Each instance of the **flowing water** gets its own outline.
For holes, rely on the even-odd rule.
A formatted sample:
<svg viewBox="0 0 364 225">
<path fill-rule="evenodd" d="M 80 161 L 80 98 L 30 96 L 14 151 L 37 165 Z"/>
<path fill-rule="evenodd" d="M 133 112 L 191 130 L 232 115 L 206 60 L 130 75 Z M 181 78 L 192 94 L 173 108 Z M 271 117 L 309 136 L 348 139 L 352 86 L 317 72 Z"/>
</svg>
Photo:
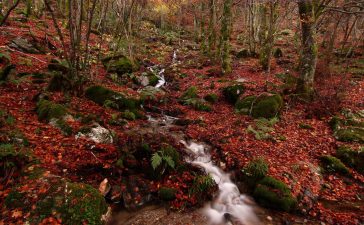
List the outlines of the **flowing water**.
<svg viewBox="0 0 364 225">
<path fill-rule="evenodd" d="M 186 149 L 190 153 L 191 157 L 187 159 L 190 164 L 203 168 L 207 174 L 208 174 L 212 177 L 218 186 L 219 190 L 218 197 L 208 204 L 203 208 L 203 213 L 208 217 L 210 224 L 230 224 L 233 222 L 239 222 L 245 225 L 252 225 L 261 224 L 253 209 L 253 203 L 248 196 L 241 194 L 240 193 L 237 186 L 232 182 L 229 175 L 223 171 L 212 162 L 210 153 L 208 153 L 205 145 L 193 142 L 187 143 L 183 141 L 180 142 L 185 145 Z"/>
</svg>

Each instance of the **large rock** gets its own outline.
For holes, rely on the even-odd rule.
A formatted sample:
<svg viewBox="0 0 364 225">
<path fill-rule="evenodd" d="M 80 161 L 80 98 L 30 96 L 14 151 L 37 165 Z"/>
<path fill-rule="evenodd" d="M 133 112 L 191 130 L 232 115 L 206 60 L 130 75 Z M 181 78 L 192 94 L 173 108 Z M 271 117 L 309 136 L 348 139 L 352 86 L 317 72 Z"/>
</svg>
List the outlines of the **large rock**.
<svg viewBox="0 0 364 225">
<path fill-rule="evenodd" d="M 227 101 L 233 104 L 235 104 L 241 94 L 243 94 L 245 89 L 243 85 L 241 84 L 233 84 L 235 85 L 228 86 L 224 88 L 223 88 L 222 92 Z"/>
<path fill-rule="evenodd" d="M 267 94 L 263 94 L 265 95 L 255 96 L 249 96 L 237 101 L 235 105 L 237 112 L 245 114 L 249 114 L 255 118 L 259 118 L 262 117 L 267 118 L 271 118 L 277 116 L 283 106 L 283 100 L 281 96 L 277 94 L 273 94 L 269 95 Z"/>
<path fill-rule="evenodd" d="M 117 73 L 118 75 L 122 75 L 126 73 L 130 73 L 136 70 L 135 66 L 131 60 L 127 57 L 122 54 L 117 54 L 113 55 L 107 56 L 102 59 L 102 62 L 104 66 L 109 73 Z"/>
<path fill-rule="evenodd" d="M 49 219 L 50 217 L 59 218 L 62 222 L 62 224 L 89 224 L 100 225 L 105 223 L 102 220 L 103 214 L 107 213 L 107 205 L 105 199 L 98 190 L 87 184 L 81 183 L 74 183 L 61 179 L 57 176 L 45 174 L 40 178 L 26 184 L 27 188 L 14 189 L 12 193 L 7 196 L 6 201 L 6 208 L 13 208 L 14 202 L 19 204 L 19 208 L 22 208 L 24 214 L 27 214 L 27 220 L 34 224 L 41 224 L 44 219 Z"/>
<path fill-rule="evenodd" d="M 28 40 L 20 37 L 18 37 L 11 41 L 11 42 L 9 45 L 9 47 L 13 48 L 25 53 L 36 54 L 40 54 L 42 53 L 37 47 L 30 43 L 29 42 Z"/>
<path fill-rule="evenodd" d="M 255 189 L 253 194 L 258 203 L 262 204 L 264 206 L 275 209 L 286 211 L 292 211 L 295 207 L 297 203 L 296 199 L 292 195 L 290 190 L 285 183 L 276 179 L 272 177 L 265 177 L 260 181 Z"/>
<path fill-rule="evenodd" d="M 80 132 L 76 135 L 76 139 L 80 138 L 81 137 L 86 137 L 96 143 L 110 144 L 113 143 L 113 137 L 111 132 L 107 129 L 103 127 L 98 124 L 94 124 L 96 125 L 88 129 L 86 129 L 82 132 Z"/>
<path fill-rule="evenodd" d="M 119 110 L 123 111 L 126 110 L 133 112 L 140 107 L 139 101 L 138 100 L 133 98 L 127 97 L 123 94 L 106 88 L 101 86 L 90 86 L 85 92 L 86 97 L 89 99 L 102 106 L 106 106 Z"/>
</svg>

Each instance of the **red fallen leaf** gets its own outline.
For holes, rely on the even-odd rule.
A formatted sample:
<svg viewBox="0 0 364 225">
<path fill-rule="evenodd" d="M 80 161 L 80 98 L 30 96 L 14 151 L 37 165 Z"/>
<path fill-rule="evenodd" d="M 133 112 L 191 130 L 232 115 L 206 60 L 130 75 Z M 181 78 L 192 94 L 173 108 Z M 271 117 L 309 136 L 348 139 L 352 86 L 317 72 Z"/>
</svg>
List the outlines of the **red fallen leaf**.
<svg viewBox="0 0 364 225">
<path fill-rule="evenodd" d="M 22 211 L 21 211 L 17 209 L 16 209 L 12 211 L 11 217 L 16 218 L 18 218 L 22 216 L 23 215 Z"/>
</svg>

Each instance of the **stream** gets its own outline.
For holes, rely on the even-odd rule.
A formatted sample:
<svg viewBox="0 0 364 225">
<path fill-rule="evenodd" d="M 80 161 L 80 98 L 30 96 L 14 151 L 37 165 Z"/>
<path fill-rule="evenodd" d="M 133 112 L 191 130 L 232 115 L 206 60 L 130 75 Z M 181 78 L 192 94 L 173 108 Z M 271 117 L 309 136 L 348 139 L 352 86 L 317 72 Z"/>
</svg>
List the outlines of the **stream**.
<svg viewBox="0 0 364 225">
<path fill-rule="evenodd" d="M 212 177 L 218 186 L 218 192 L 214 200 L 208 203 L 201 209 L 187 213 L 167 212 L 163 207 L 153 206 L 147 206 L 135 212 L 127 212 L 123 211 L 114 217 L 117 221 L 115 224 L 199 224 L 224 225 L 232 224 L 255 225 L 262 224 L 256 215 L 254 210 L 255 204 L 251 198 L 239 192 L 237 185 L 232 182 L 229 174 L 224 172 L 223 170 L 213 163 L 209 150 L 210 148 L 206 143 L 198 143 L 192 140 L 186 140 L 186 136 L 181 132 L 176 132 L 175 129 L 171 129 L 178 118 L 165 115 L 155 118 L 148 114 L 149 125 L 145 129 L 149 129 L 155 133 L 168 133 L 185 146 L 185 150 L 188 155 L 185 160 L 192 165 L 199 167 Z M 164 77 L 164 69 L 158 65 L 154 65 L 147 68 L 158 76 L 159 80 L 155 88 L 160 88 L 166 84 Z M 173 53 L 173 63 L 177 62 L 177 54 L 175 50 Z"/>
<path fill-rule="evenodd" d="M 134 212 L 129 212 L 123 211 L 114 216 L 118 225 L 125 224 L 200 224 L 223 225 L 235 224 L 252 225 L 257 225 L 261 223 L 255 213 L 255 202 L 249 197 L 240 193 L 237 185 L 232 182 L 229 174 L 225 172 L 213 163 L 209 150 L 210 148 L 206 143 L 198 143 L 191 140 L 186 140 L 184 133 L 170 129 L 177 126 L 173 124 L 178 118 L 167 116 L 156 118 L 149 115 L 148 117 L 149 125 L 144 129 L 149 129 L 154 132 L 167 133 L 173 137 L 185 146 L 185 150 L 187 154 L 185 161 L 202 169 L 213 178 L 218 186 L 218 192 L 213 201 L 209 202 L 201 209 L 197 209 L 191 212 L 186 213 L 176 212 L 167 212 L 163 206 L 150 205 Z"/>
</svg>

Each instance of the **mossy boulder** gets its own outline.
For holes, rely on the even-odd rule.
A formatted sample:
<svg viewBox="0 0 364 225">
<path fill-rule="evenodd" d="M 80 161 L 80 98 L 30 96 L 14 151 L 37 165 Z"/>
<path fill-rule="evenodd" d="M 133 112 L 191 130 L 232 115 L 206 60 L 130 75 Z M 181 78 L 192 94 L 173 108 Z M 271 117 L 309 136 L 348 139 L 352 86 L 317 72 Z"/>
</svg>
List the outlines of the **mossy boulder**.
<svg viewBox="0 0 364 225">
<path fill-rule="evenodd" d="M 128 73 L 130 73 L 136 70 L 137 69 L 136 67 L 130 59 L 122 54 L 113 54 L 115 55 L 110 55 L 103 58 L 102 61 L 103 64 L 107 71 L 107 72 L 112 73 L 117 73 L 118 75 L 122 75 Z"/>
<path fill-rule="evenodd" d="M 62 219 L 62 223 L 67 224 L 104 224 L 101 220 L 102 216 L 107 210 L 107 205 L 104 198 L 98 190 L 89 185 L 81 183 L 73 183 L 60 181 L 57 183 L 52 183 L 49 190 L 44 194 L 40 195 L 35 209 L 31 213 L 31 217 L 34 218 L 34 222 L 40 222 L 41 220 L 50 216 L 57 215 Z"/>
<path fill-rule="evenodd" d="M 364 128 L 356 127 L 348 127 L 346 128 L 342 128 L 338 129 L 335 133 L 335 137 L 340 141 L 347 142 L 355 142 L 364 143 Z"/>
<path fill-rule="evenodd" d="M 364 148 L 363 148 L 359 150 L 354 150 L 350 148 L 345 146 L 342 146 L 338 148 L 336 152 L 336 156 L 346 165 L 354 169 L 363 174 L 364 174 Z"/>
<path fill-rule="evenodd" d="M 350 174 L 350 173 L 349 169 L 345 166 L 341 160 L 333 156 L 327 155 L 325 155 L 320 158 L 320 159 L 322 166 L 325 172 L 334 173 L 338 173 L 343 175 L 347 175 Z"/>
<path fill-rule="evenodd" d="M 240 113 L 246 114 L 250 114 L 255 118 L 261 118 L 259 117 L 267 118 L 271 118 L 277 116 L 283 106 L 283 100 L 281 96 L 277 94 L 272 94 L 274 95 L 261 95 L 257 97 L 258 96 L 249 96 L 237 101 L 235 105 L 236 111 Z"/>
<path fill-rule="evenodd" d="M 131 121 L 136 119 L 136 115 L 132 112 L 128 110 L 127 110 L 123 112 L 122 111 L 121 117 L 127 120 L 131 120 Z"/>
<path fill-rule="evenodd" d="M 207 94 L 204 98 L 204 100 L 206 100 L 208 102 L 212 103 L 216 103 L 218 100 L 218 95 L 217 95 L 213 93 L 209 93 L 211 94 Z"/>
<path fill-rule="evenodd" d="M 119 110 L 128 110 L 132 112 L 136 111 L 140 106 L 139 100 L 133 98 L 127 97 L 124 94 L 116 92 L 101 86 L 91 86 L 86 90 L 85 94 L 87 98 L 102 106 L 108 105 L 112 108 Z"/>
<path fill-rule="evenodd" d="M 198 93 L 197 87 L 193 86 L 190 87 L 182 94 L 180 98 L 181 100 L 185 100 L 194 98 L 198 98 L 198 96 L 197 91 Z"/>
<path fill-rule="evenodd" d="M 243 178 L 249 189 L 252 189 L 256 187 L 257 183 L 265 177 L 266 177 L 267 173 L 268 173 L 269 167 L 267 163 L 264 159 L 259 158 L 251 161 L 242 169 Z"/>
<path fill-rule="evenodd" d="M 66 107 L 60 104 L 55 103 L 51 101 L 44 99 L 42 99 L 38 102 L 36 110 L 38 115 L 39 120 L 45 120 L 49 122 L 52 119 L 62 119 L 67 113 L 68 112 Z"/>
<path fill-rule="evenodd" d="M 160 187 L 158 194 L 160 199 L 164 201 L 171 201 L 175 199 L 176 198 L 176 194 L 177 190 L 173 188 L 163 187 L 161 189 Z"/>
<path fill-rule="evenodd" d="M 233 84 L 235 85 L 228 86 L 224 88 L 223 88 L 222 92 L 227 101 L 233 104 L 235 104 L 238 99 L 240 95 L 244 93 L 245 87 L 241 84 Z"/>
<path fill-rule="evenodd" d="M 270 208 L 289 212 L 295 209 L 297 202 L 296 198 L 292 196 L 290 189 L 288 188 L 286 184 L 272 177 L 265 177 L 259 182 L 254 191 L 253 195 L 257 202 L 262 205 Z"/>
</svg>

